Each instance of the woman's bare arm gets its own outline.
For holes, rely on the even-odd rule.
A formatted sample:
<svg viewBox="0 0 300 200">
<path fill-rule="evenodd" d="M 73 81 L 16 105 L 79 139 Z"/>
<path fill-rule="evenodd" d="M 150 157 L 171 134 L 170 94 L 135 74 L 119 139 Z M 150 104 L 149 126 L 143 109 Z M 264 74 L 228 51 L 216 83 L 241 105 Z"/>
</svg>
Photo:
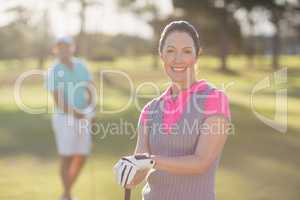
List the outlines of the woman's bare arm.
<svg viewBox="0 0 300 200">
<path fill-rule="evenodd" d="M 207 118 L 203 126 L 208 127 L 205 134 L 202 133 L 199 138 L 196 150 L 194 154 L 192 155 L 176 157 L 165 157 L 157 155 L 153 155 L 153 158 L 157 164 L 153 167 L 156 169 L 168 172 L 173 174 L 180 175 L 188 175 L 201 174 L 207 171 L 207 170 L 215 160 L 222 150 L 227 138 L 229 125 L 228 121 L 222 116 L 214 116 Z"/>
</svg>

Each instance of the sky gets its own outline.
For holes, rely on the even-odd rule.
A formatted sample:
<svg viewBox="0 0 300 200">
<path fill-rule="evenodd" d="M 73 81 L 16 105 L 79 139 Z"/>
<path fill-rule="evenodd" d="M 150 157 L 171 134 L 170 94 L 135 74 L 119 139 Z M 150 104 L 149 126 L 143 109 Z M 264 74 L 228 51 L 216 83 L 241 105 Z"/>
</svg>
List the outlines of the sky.
<svg viewBox="0 0 300 200">
<path fill-rule="evenodd" d="M 112 34 L 123 33 L 134 35 L 138 35 L 145 38 L 151 38 L 153 33 L 151 27 L 142 19 L 131 13 L 125 11 L 118 8 L 114 0 L 98 0 L 101 4 L 101 5 L 88 8 L 86 16 L 86 30 L 92 32 L 98 31 Z M 76 3 L 71 3 L 67 6 L 63 7 L 56 4 L 52 1 L 46 0 L 0 0 L 0 26 L 8 22 L 11 18 L 11 16 L 1 14 L 2 11 L 8 7 L 17 4 L 25 5 L 32 8 L 37 11 L 41 11 L 44 9 L 48 9 L 52 33 L 58 37 L 64 35 L 75 35 L 79 30 L 80 22 L 78 18 L 78 12 L 80 8 Z M 159 7 L 162 15 L 167 15 L 172 13 L 173 9 L 171 0 L 163 0 L 159 1 L 155 1 Z"/>
<path fill-rule="evenodd" d="M 85 28 L 89 32 L 102 32 L 112 34 L 123 33 L 140 36 L 146 38 L 151 38 L 153 33 L 151 27 L 142 18 L 118 8 L 116 4 L 116 0 L 98 0 L 101 4 L 101 5 L 88 8 L 86 18 L 87 23 Z M 37 19 L 44 9 L 47 9 L 49 14 L 51 30 L 53 34 L 57 37 L 65 35 L 75 35 L 79 30 L 79 23 L 78 12 L 80 8 L 76 3 L 69 3 L 68 6 L 61 6 L 49 0 L 0 0 L 0 26 L 9 22 L 13 17 L 2 13 L 5 9 L 16 4 L 26 5 L 35 11 Z M 257 12 L 253 14 L 254 21 L 255 19 L 258 23 L 254 30 L 256 35 L 272 35 L 275 30 L 272 24 L 268 20 L 268 15 L 262 12 Z M 159 1 L 155 1 L 159 8 L 162 15 L 167 15 L 173 12 L 172 0 L 161 0 Z M 246 13 L 241 10 L 234 15 L 241 20 L 242 28 L 243 33 L 247 34 L 249 31 L 249 27 L 246 20 L 244 20 Z"/>
</svg>

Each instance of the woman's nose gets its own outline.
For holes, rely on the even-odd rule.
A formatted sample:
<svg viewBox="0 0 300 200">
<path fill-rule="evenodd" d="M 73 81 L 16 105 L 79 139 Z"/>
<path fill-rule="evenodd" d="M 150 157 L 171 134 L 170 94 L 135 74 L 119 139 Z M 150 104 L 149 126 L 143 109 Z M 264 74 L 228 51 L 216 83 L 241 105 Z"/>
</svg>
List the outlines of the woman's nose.
<svg viewBox="0 0 300 200">
<path fill-rule="evenodd" d="M 180 53 L 176 53 L 174 61 L 176 62 L 174 63 L 181 63 L 182 61 L 182 54 Z"/>
</svg>

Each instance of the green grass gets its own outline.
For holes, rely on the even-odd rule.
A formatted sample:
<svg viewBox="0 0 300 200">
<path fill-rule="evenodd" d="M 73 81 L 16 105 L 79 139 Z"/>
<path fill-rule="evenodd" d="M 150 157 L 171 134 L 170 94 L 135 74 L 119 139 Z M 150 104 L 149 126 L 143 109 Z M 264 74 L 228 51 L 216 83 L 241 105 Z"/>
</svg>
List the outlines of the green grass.
<svg viewBox="0 0 300 200">
<path fill-rule="evenodd" d="M 300 101 L 300 61 L 298 57 L 283 57 L 280 63 L 288 63 L 288 83 L 281 87 L 288 87 L 288 133 L 281 133 L 267 126 L 257 119 L 251 110 L 250 105 L 251 92 L 254 85 L 265 77 L 272 75 L 272 71 L 267 69 L 271 59 L 258 57 L 256 61 L 257 66 L 250 69 L 247 68 L 245 58 L 237 56 L 230 58 L 230 67 L 236 71 L 234 75 L 217 73 L 218 59 L 206 56 L 201 59 L 197 68 L 198 78 L 205 78 L 219 87 L 221 83 L 235 83 L 225 90 L 230 99 L 232 116 L 235 127 L 235 134 L 230 136 L 224 150 L 216 181 L 217 199 L 222 200 L 233 199 L 254 200 L 258 199 L 269 200 L 283 199 L 294 200 L 299 199 L 300 177 L 299 169 L 300 163 L 300 138 L 299 131 L 300 109 L 299 105 Z M 19 109 L 15 102 L 13 90 L 13 80 L 23 71 L 30 69 L 30 67 L 20 69 L 3 67 L 8 61 L 0 63 L 0 82 L 5 80 L 0 86 L 1 97 L 0 102 L 0 199 L 45 200 L 57 199 L 61 192 L 61 186 L 58 175 L 58 166 L 59 162 L 56 152 L 53 134 L 51 128 L 51 115 L 47 114 L 32 115 L 25 113 Z M 135 139 L 131 139 L 132 135 L 105 135 L 101 133 L 93 136 L 94 141 L 93 152 L 79 179 L 74 188 L 75 196 L 85 200 L 107 200 L 123 198 L 123 191 L 114 181 L 112 166 L 121 155 L 129 154 L 134 150 Z M 158 83 L 161 90 L 168 81 L 161 67 L 152 72 L 149 56 L 135 60 L 128 58 L 119 59 L 113 63 L 89 63 L 93 72 L 103 69 L 120 69 L 127 72 L 133 80 L 135 89 L 142 82 Z M 44 90 L 41 78 L 26 81 L 21 93 L 25 104 L 35 108 L 51 108 L 51 99 Z M 99 107 L 108 110 L 118 109 L 125 105 L 129 99 L 127 91 L 128 87 L 121 77 L 112 77 L 115 85 L 105 85 L 105 99 Z M 254 105 L 257 112 L 270 117 L 274 114 L 274 88 L 269 88 L 261 91 L 254 99 Z M 97 114 L 98 121 L 105 125 L 113 122 L 119 123 L 120 118 L 136 124 L 139 113 L 132 102 L 123 112 L 116 114 Z M 141 88 L 141 93 L 149 95 L 155 95 L 155 89 L 149 85 Z M 140 199 L 142 185 L 134 190 L 132 200 Z M 147 98 L 139 98 L 137 102 L 141 105 L 146 104 Z M 99 80 L 95 73 L 97 85 Z"/>
</svg>

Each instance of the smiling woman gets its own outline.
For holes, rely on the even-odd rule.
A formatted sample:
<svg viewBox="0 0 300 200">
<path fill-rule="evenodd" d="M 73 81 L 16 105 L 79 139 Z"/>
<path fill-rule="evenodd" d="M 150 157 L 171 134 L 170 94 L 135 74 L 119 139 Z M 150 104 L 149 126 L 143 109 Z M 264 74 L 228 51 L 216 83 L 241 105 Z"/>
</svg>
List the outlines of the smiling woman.
<svg viewBox="0 0 300 200">
<path fill-rule="evenodd" d="M 166 26 L 161 36 L 159 47 L 159 51 L 166 73 L 172 82 L 169 88 L 159 97 L 154 99 L 147 104 L 140 115 L 138 134 L 138 139 L 134 155 L 121 158 L 114 168 L 117 178 L 119 184 L 128 188 L 133 187 L 147 177 L 147 183 L 143 191 L 143 200 L 164 200 L 169 199 L 176 200 L 180 200 L 184 199 L 189 200 L 215 200 L 215 173 L 218 166 L 222 150 L 230 130 L 230 113 L 228 100 L 225 94 L 221 91 L 214 88 L 205 80 L 196 80 L 195 75 L 195 64 L 201 51 L 198 34 L 193 26 L 185 21 L 175 21 Z M 136 154 L 145 154 L 143 157 Z"/>
<path fill-rule="evenodd" d="M 194 65 L 195 65 L 198 56 L 201 51 L 198 33 L 196 31 L 193 26 L 187 23 L 182 22 L 172 23 L 167 26 L 162 33 L 159 45 L 159 50 L 160 56 L 163 61 L 166 72 L 174 84 L 183 85 L 185 88 L 193 82 L 195 81 Z"/>
</svg>

